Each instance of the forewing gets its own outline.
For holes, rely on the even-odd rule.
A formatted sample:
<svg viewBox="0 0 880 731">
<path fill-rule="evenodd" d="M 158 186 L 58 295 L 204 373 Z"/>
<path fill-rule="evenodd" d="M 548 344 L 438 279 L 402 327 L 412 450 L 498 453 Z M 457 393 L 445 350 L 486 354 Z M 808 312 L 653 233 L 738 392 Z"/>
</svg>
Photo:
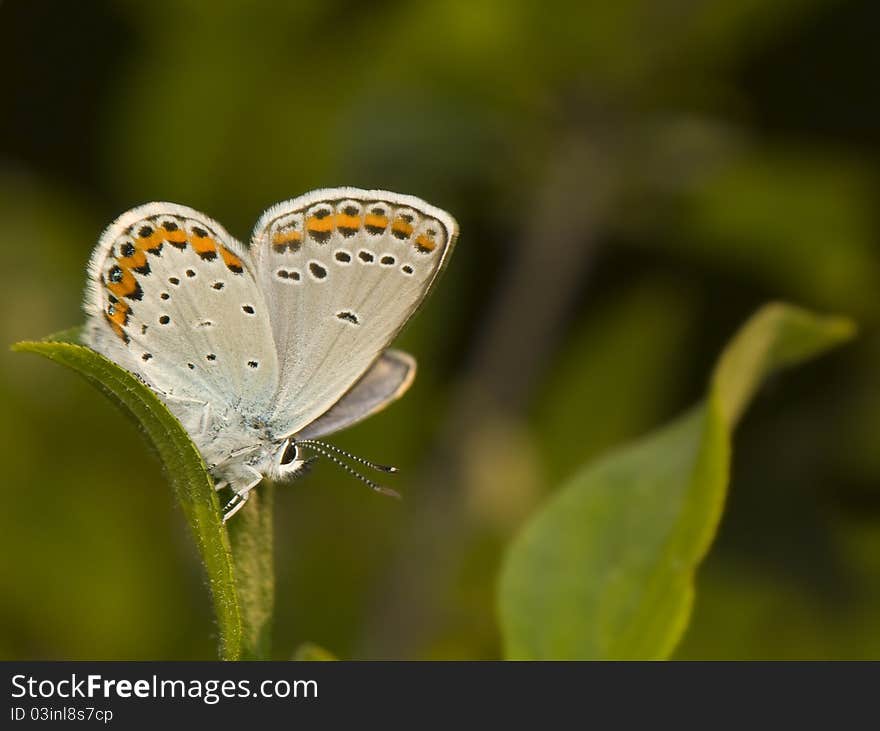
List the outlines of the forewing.
<svg viewBox="0 0 880 731">
<path fill-rule="evenodd" d="M 401 397 L 409 388 L 415 376 L 416 360 L 407 353 L 389 349 L 383 353 L 367 371 L 343 397 L 324 414 L 308 425 L 295 436 L 299 439 L 314 439 L 334 433 L 349 427 L 380 411 Z"/>
<path fill-rule="evenodd" d="M 265 301 L 258 286 L 248 252 L 217 223 L 193 209 L 169 203 L 150 203 L 124 213 L 103 233 L 90 261 L 86 298 L 88 344 L 138 376 L 161 394 L 174 398 L 209 403 L 216 407 L 236 407 L 246 400 L 257 411 L 267 412 L 277 384 L 278 367 Z"/>
<path fill-rule="evenodd" d="M 269 304 L 271 324 L 279 356 L 279 391 L 272 423 L 279 433 L 294 434 L 329 410 L 364 374 L 420 305 L 451 254 L 458 228 L 452 216 L 414 197 L 380 191 L 340 188 L 320 190 L 274 206 L 263 215 L 256 226 L 251 247 L 259 282 Z"/>
</svg>

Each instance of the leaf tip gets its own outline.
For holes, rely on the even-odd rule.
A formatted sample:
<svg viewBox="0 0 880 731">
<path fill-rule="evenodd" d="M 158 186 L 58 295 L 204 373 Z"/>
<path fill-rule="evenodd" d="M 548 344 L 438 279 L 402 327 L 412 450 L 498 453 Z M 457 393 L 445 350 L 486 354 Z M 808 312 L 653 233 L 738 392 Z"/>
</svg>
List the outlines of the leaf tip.
<svg viewBox="0 0 880 731">
<path fill-rule="evenodd" d="M 806 323 L 816 330 L 822 333 L 829 345 L 847 341 L 855 337 L 858 333 L 858 324 L 852 318 L 842 315 L 832 315 L 820 314 L 808 309 L 782 301 L 773 301 L 761 308 L 753 319 L 765 318 L 770 319 L 783 319 L 787 318 L 799 322 Z"/>
</svg>

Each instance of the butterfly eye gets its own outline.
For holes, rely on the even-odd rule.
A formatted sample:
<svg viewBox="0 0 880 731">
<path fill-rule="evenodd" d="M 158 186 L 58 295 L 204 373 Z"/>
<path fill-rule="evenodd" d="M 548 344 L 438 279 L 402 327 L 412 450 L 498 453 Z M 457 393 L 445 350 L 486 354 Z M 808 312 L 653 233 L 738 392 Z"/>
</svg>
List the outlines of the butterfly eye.
<svg viewBox="0 0 880 731">
<path fill-rule="evenodd" d="M 286 465 L 290 464 L 296 460 L 298 456 L 298 449 L 294 441 L 290 441 L 284 451 L 281 458 L 280 465 Z"/>
</svg>

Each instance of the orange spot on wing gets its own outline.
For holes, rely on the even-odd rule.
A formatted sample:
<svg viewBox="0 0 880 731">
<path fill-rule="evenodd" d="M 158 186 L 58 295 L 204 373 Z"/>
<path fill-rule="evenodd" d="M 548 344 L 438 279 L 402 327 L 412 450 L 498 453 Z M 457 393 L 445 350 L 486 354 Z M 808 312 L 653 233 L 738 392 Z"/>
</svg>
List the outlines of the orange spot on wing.
<svg viewBox="0 0 880 731">
<path fill-rule="evenodd" d="M 167 231 L 157 232 L 150 238 L 158 237 L 158 241 L 167 241 L 175 243 L 184 243 L 187 239 L 187 233 L 182 229 L 178 229 L 173 231 Z"/>
<path fill-rule="evenodd" d="M 336 214 L 336 227 L 358 230 L 360 228 L 361 220 L 359 216 L 354 215 L 350 215 L 343 213 Z"/>
<path fill-rule="evenodd" d="M 274 250 L 280 254 L 285 252 L 288 248 L 295 253 L 300 247 L 302 237 L 302 233 L 297 230 L 283 230 L 275 233 L 272 238 L 272 245 Z"/>
<path fill-rule="evenodd" d="M 198 254 L 204 258 L 207 255 L 216 254 L 218 244 L 214 239 L 209 236 L 201 237 L 193 235 L 191 241 L 192 248 Z"/>
<path fill-rule="evenodd" d="M 107 308 L 104 312 L 105 319 L 115 334 L 127 344 L 129 339 L 124 329 L 131 309 L 127 303 L 120 301 L 108 304 Z"/>
<path fill-rule="evenodd" d="M 413 231 L 413 226 L 401 218 L 397 218 L 394 222 L 392 228 L 393 232 L 407 236 L 411 235 Z"/>
<path fill-rule="evenodd" d="M 306 228 L 311 232 L 328 232 L 333 230 L 334 224 L 333 216 L 328 216 L 321 218 L 314 216 L 310 216 L 306 222 Z"/>
<path fill-rule="evenodd" d="M 227 268 L 236 273 L 241 273 L 244 268 L 241 259 L 223 246 L 219 246 L 219 250 L 222 257 Z"/>
<path fill-rule="evenodd" d="M 117 282 L 107 281 L 107 289 L 114 294 L 117 298 L 127 297 L 135 293 L 138 289 L 138 284 L 132 272 L 127 268 L 121 267 L 122 273 L 121 280 Z M 125 303 L 118 303 L 121 305 Z"/>
<path fill-rule="evenodd" d="M 428 252 L 433 251 L 436 247 L 436 242 L 425 234 L 422 234 L 416 238 L 416 245 L 419 250 L 424 252 Z"/>
<path fill-rule="evenodd" d="M 123 342 L 128 343 L 128 337 L 124 330 L 122 326 L 115 322 L 110 316 L 105 313 L 105 318 L 112 330 Z"/>
<path fill-rule="evenodd" d="M 165 240 L 173 240 L 172 235 L 180 236 L 185 241 L 186 233 L 181 231 L 168 232 L 161 228 L 153 231 L 151 235 L 147 237 L 143 237 L 136 239 L 135 244 L 136 248 L 140 251 L 154 252 L 159 249 Z"/>
<path fill-rule="evenodd" d="M 302 236 L 300 232 L 295 230 L 288 230 L 290 231 L 278 232 L 273 235 L 272 243 L 276 245 L 283 245 L 292 242 L 297 242 L 301 240 Z"/>
<path fill-rule="evenodd" d="M 369 213 L 364 218 L 364 226 L 371 228 L 379 228 L 384 231 L 388 226 L 388 218 L 384 216 L 378 216 L 374 213 Z"/>
<path fill-rule="evenodd" d="M 112 322 L 122 326 L 126 324 L 129 312 L 130 312 L 130 307 L 126 302 L 119 301 L 108 306 L 108 309 L 112 309 L 112 313 L 108 311 L 106 314 L 108 319 Z"/>
<path fill-rule="evenodd" d="M 143 267 L 147 264 L 147 259 L 145 251 L 139 248 L 136 248 L 134 254 L 128 257 L 117 257 L 117 260 L 120 266 L 124 269 L 137 269 Z"/>
</svg>

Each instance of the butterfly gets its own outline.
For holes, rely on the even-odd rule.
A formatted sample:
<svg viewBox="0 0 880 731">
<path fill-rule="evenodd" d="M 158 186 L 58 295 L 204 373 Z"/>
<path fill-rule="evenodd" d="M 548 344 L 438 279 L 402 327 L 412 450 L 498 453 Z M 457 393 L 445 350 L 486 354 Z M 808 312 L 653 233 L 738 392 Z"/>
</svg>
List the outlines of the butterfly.
<svg viewBox="0 0 880 731">
<path fill-rule="evenodd" d="M 415 197 L 383 191 L 344 187 L 317 190 L 270 207 L 257 221 L 248 247 L 236 240 L 221 225 L 197 210 L 171 203 L 152 202 L 124 212 L 102 234 L 90 259 L 85 300 L 85 343 L 137 377 L 157 394 L 188 432 L 203 457 L 218 490 L 229 488 L 233 495 L 225 507 L 224 522 L 241 509 L 261 479 L 284 480 L 299 475 L 307 464 L 303 449 L 330 458 L 381 492 L 397 494 L 358 474 L 337 457 L 346 455 L 369 467 L 392 471 L 317 440 L 357 423 L 401 397 L 413 382 L 417 363 L 411 355 L 387 347 L 425 299 L 451 255 L 459 229 L 453 216 Z"/>
</svg>

